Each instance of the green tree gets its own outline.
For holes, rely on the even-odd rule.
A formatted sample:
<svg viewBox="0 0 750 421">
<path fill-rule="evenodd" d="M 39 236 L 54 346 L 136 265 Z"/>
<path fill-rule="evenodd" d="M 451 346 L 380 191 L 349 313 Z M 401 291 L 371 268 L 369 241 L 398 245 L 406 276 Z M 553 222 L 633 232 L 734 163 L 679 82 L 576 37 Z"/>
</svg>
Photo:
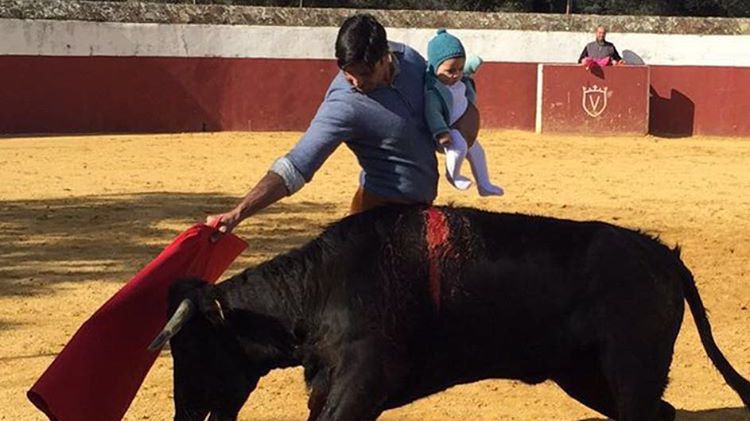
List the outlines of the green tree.
<svg viewBox="0 0 750 421">
<path fill-rule="evenodd" d="M 300 0 L 144 0 L 153 2 L 196 3 L 209 3 L 268 6 L 297 7 L 302 3 L 304 7 L 332 7 L 374 9 L 456 10 L 469 11 L 559 13 L 565 13 L 567 0 Z M 750 0 L 572 0 L 574 13 L 614 15 L 653 15 L 743 17 L 750 17 Z M 138 0 L 119 0 L 123 1 L 140 1 Z"/>
<path fill-rule="evenodd" d="M 734 17 L 750 17 L 750 1 L 746 0 L 685 0 L 684 3 L 685 14 L 693 16 L 711 16 Z"/>
</svg>

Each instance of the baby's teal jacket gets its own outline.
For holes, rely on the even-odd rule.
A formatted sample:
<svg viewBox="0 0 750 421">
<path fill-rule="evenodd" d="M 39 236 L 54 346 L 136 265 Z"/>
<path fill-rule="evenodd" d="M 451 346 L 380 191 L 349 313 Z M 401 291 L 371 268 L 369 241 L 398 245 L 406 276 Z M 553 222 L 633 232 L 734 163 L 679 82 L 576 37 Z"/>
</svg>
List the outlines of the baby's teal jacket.
<svg viewBox="0 0 750 421">
<path fill-rule="evenodd" d="M 428 127 L 434 140 L 439 135 L 449 131 L 450 108 L 448 104 L 452 104 L 452 95 L 446 86 L 438 80 L 431 66 L 428 66 L 425 78 L 425 116 Z M 472 77 L 476 72 L 483 62 L 480 57 L 474 56 L 467 59 L 464 68 L 464 74 L 462 81 L 466 86 L 466 95 L 468 100 L 471 104 L 476 105 L 476 87 Z"/>
</svg>

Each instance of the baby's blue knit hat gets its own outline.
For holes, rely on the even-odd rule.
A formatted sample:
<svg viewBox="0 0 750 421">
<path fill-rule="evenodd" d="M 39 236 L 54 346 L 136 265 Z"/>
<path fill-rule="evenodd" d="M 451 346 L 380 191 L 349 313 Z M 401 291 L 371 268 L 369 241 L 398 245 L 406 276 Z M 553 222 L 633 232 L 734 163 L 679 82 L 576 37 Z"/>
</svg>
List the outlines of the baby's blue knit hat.
<svg viewBox="0 0 750 421">
<path fill-rule="evenodd" d="M 452 58 L 461 57 L 465 57 L 465 51 L 463 46 L 458 38 L 448 33 L 444 27 L 437 30 L 437 34 L 428 42 L 427 54 L 429 66 L 433 73 L 443 61 Z"/>
</svg>

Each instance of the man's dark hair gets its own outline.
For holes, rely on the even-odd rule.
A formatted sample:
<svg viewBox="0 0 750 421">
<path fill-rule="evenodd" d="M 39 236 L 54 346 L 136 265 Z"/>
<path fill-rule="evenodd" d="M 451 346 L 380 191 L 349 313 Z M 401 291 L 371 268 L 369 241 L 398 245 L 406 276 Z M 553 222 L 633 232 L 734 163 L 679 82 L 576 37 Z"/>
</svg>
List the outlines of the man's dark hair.
<svg viewBox="0 0 750 421">
<path fill-rule="evenodd" d="M 371 68 L 386 54 L 388 47 L 385 29 L 374 17 L 368 14 L 356 14 L 346 19 L 339 30 L 336 41 L 335 52 L 339 68 L 343 69 L 353 64 L 364 64 Z"/>
</svg>

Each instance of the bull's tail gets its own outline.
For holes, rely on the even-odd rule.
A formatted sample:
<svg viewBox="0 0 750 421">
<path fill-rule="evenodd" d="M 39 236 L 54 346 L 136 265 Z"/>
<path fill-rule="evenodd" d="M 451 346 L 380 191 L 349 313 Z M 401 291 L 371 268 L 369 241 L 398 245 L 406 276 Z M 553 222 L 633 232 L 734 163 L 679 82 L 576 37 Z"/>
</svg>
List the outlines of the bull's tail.
<svg viewBox="0 0 750 421">
<path fill-rule="evenodd" d="M 690 308 L 702 343 L 707 354 L 714 365 L 721 374 L 726 382 L 740 397 L 747 409 L 750 410 L 750 382 L 735 370 L 718 347 L 714 339 L 709 321 L 703 303 L 691 272 L 678 257 L 679 264 L 682 270 L 682 274 L 681 279 L 685 298 Z M 679 256 L 679 249 L 677 253 Z"/>
</svg>

